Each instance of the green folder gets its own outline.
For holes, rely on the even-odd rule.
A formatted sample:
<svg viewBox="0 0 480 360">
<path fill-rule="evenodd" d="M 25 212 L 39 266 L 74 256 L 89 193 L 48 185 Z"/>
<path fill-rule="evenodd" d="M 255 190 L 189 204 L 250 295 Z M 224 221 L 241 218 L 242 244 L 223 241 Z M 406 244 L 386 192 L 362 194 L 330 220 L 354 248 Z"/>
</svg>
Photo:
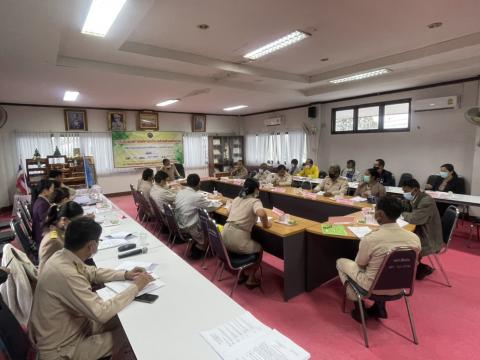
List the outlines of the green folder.
<svg viewBox="0 0 480 360">
<path fill-rule="evenodd" d="M 347 232 L 344 225 L 336 225 L 326 224 L 322 224 L 322 228 L 323 234 L 327 235 L 346 236 L 347 234 Z"/>
</svg>

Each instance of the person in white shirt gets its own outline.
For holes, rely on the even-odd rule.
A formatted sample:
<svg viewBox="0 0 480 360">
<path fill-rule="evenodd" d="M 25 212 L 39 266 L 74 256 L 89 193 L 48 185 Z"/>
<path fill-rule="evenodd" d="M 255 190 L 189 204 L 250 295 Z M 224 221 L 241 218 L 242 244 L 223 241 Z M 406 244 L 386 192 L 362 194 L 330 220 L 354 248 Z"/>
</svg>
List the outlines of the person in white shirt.
<svg viewBox="0 0 480 360">
<path fill-rule="evenodd" d="M 151 188 L 152 188 L 152 184 L 154 175 L 153 169 L 149 168 L 145 168 L 142 174 L 142 179 L 139 180 L 137 186 L 137 190 L 142 192 L 143 196 L 148 200 Z"/>
<path fill-rule="evenodd" d="M 167 204 L 173 205 L 175 201 L 176 196 L 176 192 L 171 189 L 167 184 L 167 180 L 169 176 L 168 174 L 162 171 L 158 171 L 155 175 L 154 180 L 155 182 L 153 186 L 150 191 L 150 197 L 157 205 L 160 211 L 164 214 L 164 205 Z"/>
<path fill-rule="evenodd" d="M 345 178 L 350 182 L 362 181 L 362 177 L 359 172 L 360 171 L 357 171 L 355 167 L 356 163 L 354 160 L 349 160 L 348 159 L 346 168 L 344 168 L 341 172 L 340 176 Z"/>
<path fill-rule="evenodd" d="M 257 173 L 253 178 L 261 183 L 265 183 L 269 182 L 270 177 L 272 173 L 268 170 L 268 166 L 266 163 L 262 163 L 259 168 L 259 169 Z"/>
<path fill-rule="evenodd" d="M 181 231 L 190 235 L 195 242 L 195 246 L 192 247 L 190 258 L 195 259 L 201 258 L 206 247 L 206 244 L 199 220 L 198 213 L 198 209 L 206 209 L 209 213 L 220 207 L 217 202 L 210 201 L 198 192 L 200 184 L 200 178 L 198 174 L 190 174 L 187 178 L 187 187 L 178 192 L 175 201 L 175 216 L 179 227 Z"/>
</svg>

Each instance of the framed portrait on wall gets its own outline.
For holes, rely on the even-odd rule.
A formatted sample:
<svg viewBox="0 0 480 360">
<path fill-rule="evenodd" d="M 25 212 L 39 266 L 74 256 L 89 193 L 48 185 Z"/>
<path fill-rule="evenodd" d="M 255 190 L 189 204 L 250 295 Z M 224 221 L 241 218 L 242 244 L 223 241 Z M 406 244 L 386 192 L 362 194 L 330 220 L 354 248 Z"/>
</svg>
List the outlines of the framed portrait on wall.
<svg viewBox="0 0 480 360">
<path fill-rule="evenodd" d="M 107 118 L 108 124 L 108 129 L 112 131 L 126 131 L 127 127 L 126 126 L 126 116 L 125 112 L 108 112 Z"/>
<path fill-rule="evenodd" d="M 137 126 L 137 130 L 158 130 L 158 113 L 153 111 L 140 111 L 138 117 Z"/>
<path fill-rule="evenodd" d="M 65 127 L 65 131 L 88 131 L 87 115 L 86 110 L 68 109 L 64 109 Z"/>
<path fill-rule="evenodd" d="M 206 132 L 206 115 L 204 114 L 193 114 L 192 117 L 192 132 Z"/>
</svg>

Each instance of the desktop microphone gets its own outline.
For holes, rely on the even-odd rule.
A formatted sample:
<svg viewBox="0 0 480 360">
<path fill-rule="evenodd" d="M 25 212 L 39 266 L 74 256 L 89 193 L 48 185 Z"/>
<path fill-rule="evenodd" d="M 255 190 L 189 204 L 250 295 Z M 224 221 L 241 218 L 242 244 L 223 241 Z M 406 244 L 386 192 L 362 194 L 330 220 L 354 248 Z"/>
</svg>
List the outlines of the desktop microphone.
<svg viewBox="0 0 480 360">
<path fill-rule="evenodd" d="M 118 258 L 120 259 L 136 255 L 142 254 L 142 253 L 144 254 L 148 252 L 148 248 L 146 247 L 144 247 L 140 249 L 135 249 L 127 251 L 122 252 L 118 254 Z"/>
</svg>

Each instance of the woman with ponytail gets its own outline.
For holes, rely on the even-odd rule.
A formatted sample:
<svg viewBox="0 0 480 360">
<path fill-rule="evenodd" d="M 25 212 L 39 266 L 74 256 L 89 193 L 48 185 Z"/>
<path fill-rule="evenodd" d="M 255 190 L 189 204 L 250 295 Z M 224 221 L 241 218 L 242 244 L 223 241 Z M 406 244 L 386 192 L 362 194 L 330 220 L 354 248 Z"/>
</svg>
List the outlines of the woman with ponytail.
<svg viewBox="0 0 480 360">
<path fill-rule="evenodd" d="M 41 272 L 44 265 L 49 258 L 57 251 L 63 249 L 64 245 L 64 234 L 68 224 L 73 220 L 83 215 L 83 209 L 77 202 L 70 201 L 61 206 L 55 205 L 50 207 L 45 225 L 49 229 L 44 236 L 41 242 L 39 250 L 39 272 Z"/>
<path fill-rule="evenodd" d="M 248 177 L 245 181 L 239 196 L 234 199 L 229 210 L 229 214 L 222 235 L 226 247 L 230 252 L 238 254 L 258 254 L 258 265 L 262 260 L 262 248 L 259 243 L 251 239 L 251 231 L 259 216 L 264 228 L 271 227 L 267 214 L 261 202 L 258 198 L 259 192 L 259 183 L 254 179 Z M 260 285 L 260 282 L 254 277 L 258 266 L 248 272 L 242 281 L 246 281 L 246 286 L 251 289 Z"/>
</svg>

